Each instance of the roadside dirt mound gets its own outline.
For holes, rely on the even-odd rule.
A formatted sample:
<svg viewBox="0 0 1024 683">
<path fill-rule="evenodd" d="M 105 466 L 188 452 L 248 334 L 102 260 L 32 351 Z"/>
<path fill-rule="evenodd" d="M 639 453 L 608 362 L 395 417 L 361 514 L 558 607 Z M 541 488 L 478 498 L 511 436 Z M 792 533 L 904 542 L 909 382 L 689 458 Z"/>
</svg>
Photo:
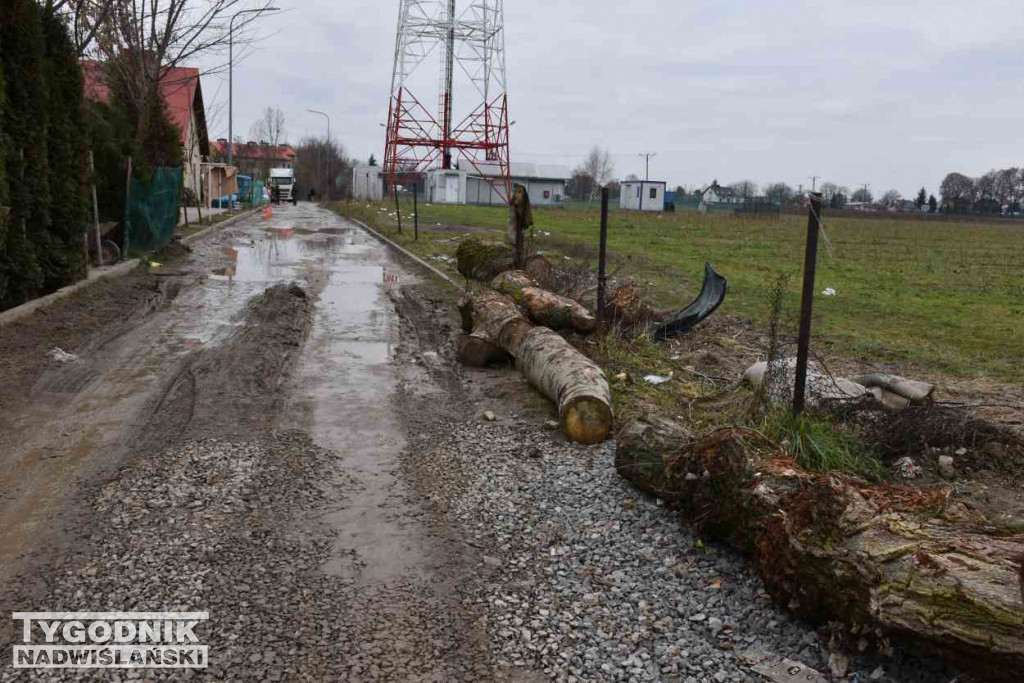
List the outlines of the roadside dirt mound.
<svg viewBox="0 0 1024 683">
<path fill-rule="evenodd" d="M 283 386 L 298 358 L 299 349 L 309 333 L 313 321 L 314 304 L 302 287 L 293 283 L 275 285 L 251 300 L 242 314 L 239 327 L 230 339 L 207 351 L 202 351 L 191 357 L 171 380 L 153 410 L 148 437 L 155 445 L 181 436 L 200 437 L 210 435 L 246 436 L 270 431 L 284 396 Z"/>
</svg>

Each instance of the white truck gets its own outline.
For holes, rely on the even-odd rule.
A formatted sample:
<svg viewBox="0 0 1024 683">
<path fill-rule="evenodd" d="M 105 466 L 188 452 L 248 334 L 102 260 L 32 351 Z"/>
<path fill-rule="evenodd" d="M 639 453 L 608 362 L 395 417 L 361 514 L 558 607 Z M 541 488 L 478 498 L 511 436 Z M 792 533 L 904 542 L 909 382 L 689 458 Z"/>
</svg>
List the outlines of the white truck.
<svg viewBox="0 0 1024 683">
<path fill-rule="evenodd" d="M 288 201 L 294 204 L 298 202 L 294 192 L 295 180 L 294 169 L 290 168 L 273 168 L 270 172 L 270 181 L 269 179 L 271 197 L 273 200 L 276 192 L 276 199 L 279 201 Z"/>
</svg>

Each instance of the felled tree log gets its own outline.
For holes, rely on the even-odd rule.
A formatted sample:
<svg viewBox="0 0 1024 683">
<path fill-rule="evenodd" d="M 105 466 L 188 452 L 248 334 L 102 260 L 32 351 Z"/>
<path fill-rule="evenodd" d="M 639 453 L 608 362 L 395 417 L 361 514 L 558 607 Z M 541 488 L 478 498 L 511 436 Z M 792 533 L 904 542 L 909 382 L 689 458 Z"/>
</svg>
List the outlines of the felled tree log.
<svg viewBox="0 0 1024 683">
<path fill-rule="evenodd" d="M 616 466 L 620 474 L 645 490 L 675 503 L 703 532 L 726 539 L 751 555 L 772 595 L 799 614 L 816 622 L 845 622 L 851 634 L 904 639 L 934 651 L 989 681 L 1016 681 L 1024 667 L 1024 591 L 1020 583 L 1024 554 L 1024 534 L 977 518 L 977 510 L 952 496 L 950 487 L 913 488 L 908 486 L 872 485 L 846 476 L 810 474 L 784 458 L 757 458 L 759 434 L 735 429 L 722 430 L 698 441 L 664 425 L 631 420 L 617 434 Z"/>
<path fill-rule="evenodd" d="M 505 271 L 514 269 L 514 255 L 512 247 L 508 245 L 483 242 L 477 239 L 472 238 L 461 241 L 456 254 L 458 272 L 468 278 L 482 282 L 489 283 L 496 276 Z M 525 259 L 524 271 L 542 287 L 548 286 L 551 280 L 552 266 L 542 255 L 533 255 Z"/>
<path fill-rule="evenodd" d="M 612 425 L 611 397 L 606 377 L 600 367 L 578 351 L 550 328 L 535 326 L 522 316 L 516 304 L 506 296 L 492 291 L 483 291 L 473 296 L 464 296 L 459 303 L 464 329 L 469 333 L 459 348 L 459 360 L 469 366 L 482 366 L 500 352 L 514 357 L 518 368 L 531 384 L 558 405 L 563 431 L 574 442 L 588 444 L 601 442 L 609 436 Z"/>
<path fill-rule="evenodd" d="M 509 245 L 487 243 L 471 238 L 460 242 L 457 252 L 457 266 L 459 273 L 468 278 L 483 282 L 488 282 L 501 272 L 512 269 L 514 257 L 513 250 Z"/>
<path fill-rule="evenodd" d="M 662 322 L 669 317 L 670 312 L 654 308 L 642 299 L 640 289 L 630 277 L 625 282 L 613 291 L 609 297 L 605 306 L 604 317 L 606 324 L 613 324 L 623 330 L 638 329 L 647 330 L 652 323 Z"/>
<path fill-rule="evenodd" d="M 510 270 L 497 275 L 491 283 L 492 288 L 509 297 L 525 309 L 531 321 L 555 330 L 571 329 L 586 335 L 596 329 L 597 320 L 584 306 L 573 300 L 553 293 L 540 287 L 538 283 L 525 272 L 520 270 Z"/>
</svg>

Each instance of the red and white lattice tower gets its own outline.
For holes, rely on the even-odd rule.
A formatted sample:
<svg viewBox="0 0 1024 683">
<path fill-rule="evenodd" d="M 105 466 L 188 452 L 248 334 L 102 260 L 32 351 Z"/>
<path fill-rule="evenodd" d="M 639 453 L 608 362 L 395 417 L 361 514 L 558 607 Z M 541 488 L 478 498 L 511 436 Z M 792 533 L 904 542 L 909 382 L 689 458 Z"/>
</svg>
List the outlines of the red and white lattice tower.
<svg viewBox="0 0 1024 683">
<path fill-rule="evenodd" d="M 457 168 L 478 176 L 491 184 L 494 193 L 507 202 L 511 194 L 509 158 L 509 122 L 506 79 L 503 0 L 400 0 L 398 24 L 385 147 L 384 172 L 392 188 L 431 168 Z M 434 80 L 424 73 L 424 63 L 439 56 L 441 73 L 434 109 Z"/>
</svg>

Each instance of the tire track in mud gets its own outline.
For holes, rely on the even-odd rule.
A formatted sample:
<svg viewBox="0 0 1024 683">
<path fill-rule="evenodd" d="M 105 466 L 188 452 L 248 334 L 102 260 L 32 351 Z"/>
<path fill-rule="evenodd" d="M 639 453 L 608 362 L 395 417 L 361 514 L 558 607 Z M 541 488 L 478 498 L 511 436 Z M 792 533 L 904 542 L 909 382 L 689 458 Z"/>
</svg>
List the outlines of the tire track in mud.
<svg viewBox="0 0 1024 683">
<path fill-rule="evenodd" d="M 218 345 L 189 354 L 155 401 L 141 439 L 143 451 L 147 444 L 158 444 L 162 447 L 181 439 L 214 436 L 225 438 L 250 436 L 272 430 L 285 398 L 282 388 L 291 376 L 312 325 L 315 306 L 305 290 L 296 284 L 278 284 L 251 298 L 240 316 L 240 326 Z"/>
</svg>

